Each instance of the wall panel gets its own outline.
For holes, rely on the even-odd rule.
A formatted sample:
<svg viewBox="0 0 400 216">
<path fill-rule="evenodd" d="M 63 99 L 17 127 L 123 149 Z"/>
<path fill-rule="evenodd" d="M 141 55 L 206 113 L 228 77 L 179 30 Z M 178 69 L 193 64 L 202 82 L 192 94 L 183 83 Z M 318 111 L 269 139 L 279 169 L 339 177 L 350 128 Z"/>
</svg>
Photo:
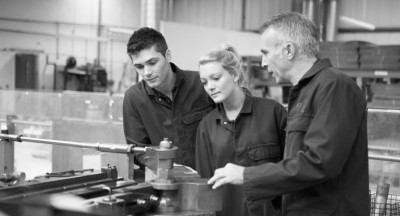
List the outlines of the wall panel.
<svg viewBox="0 0 400 216">
<path fill-rule="evenodd" d="M 247 1 L 246 10 L 246 30 L 249 30 L 258 31 L 259 26 L 273 16 L 277 14 L 282 12 L 286 12 L 291 10 L 291 1 L 289 0 L 283 0 L 279 1 L 273 0 L 249 0 Z"/>
<path fill-rule="evenodd" d="M 83 1 L 79 0 L 37 0 L 33 1 L 27 0 L 0 0 L 1 5 L 0 10 L 1 17 L 15 18 L 24 19 L 33 19 L 47 21 L 72 22 L 82 23 L 93 24 L 97 23 L 98 9 L 98 0 L 87 0 Z"/>
<path fill-rule="evenodd" d="M 198 0 L 194 1 L 182 0 L 174 0 L 174 8 L 173 21 L 181 23 L 192 24 L 226 29 L 239 30 L 241 26 L 241 0 Z"/>
<path fill-rule="evenodd" d="M 216 49 L 223 43 L 227 43 L 233 45 L 240 55 L 247 55 L 251 56 L 256 55 L 260 55 L 259 47 L 260 37 L 259 33 L 246 32 L 229 30 L 217 28 L 213 28 L 202 26 L 196 26 L 187 24 L 168 22 L 161 22 L 161 31 L 165 36 L 172 54 L 172 62 L 176 63 L 181 69 L 198 70 L 198 61 L 201 56 L 212 49 Z M 191 32 L 191 37 L 182 37 L 182 32 Z"/>
<path fill-rule="evenodd" d="M 241 30 L 242 20 L 242 4 L 243 0 L 198 0 L 194 1 L 182 0 L 174 0 L 174 10 L 173 21 L 175 22 L 221 28 L 231 30 Z M 244 0 L 245 4 L 245 30 L 251 31 L 258 30 L 260 24 L 261 24 L 272 16 L 280 12 L 291 11 L 291 0 L 285 0 L 278 1 L 274 0 Z"/>
<path fill-rule="evenodd" d="M 399 29 L 400 27 L 400 15 L 399 11 L 400 5 L 400 1 L 396 0 L 345 0 L 339 1 L 338 12 L 339 16 L 344 16 L 352 18 L 375 25 L 377 27 L 383 27 L 388 28 L 393 27 Z M 366 41 L 381 45 L 400 44 L 400 32 L 393 32 L 391 33 L 387 32 L 375 33 L 339 33 L 336 40 L 340 41 L 357 40 Z M 357 28 L 357 26 L 342 22 L 339 22 L 339 28 Z"/>
<path fill-rule="evenodd" d="M 370 23 L 376 25 L 380 27 L 388 27 L 392 26 L 399 27 L 400 13 L 398 12 L 400 8 L 400 1 L 396 0 L 345 0 L 339 1 L 339 14 L 353 18 Z"/>
</svg>

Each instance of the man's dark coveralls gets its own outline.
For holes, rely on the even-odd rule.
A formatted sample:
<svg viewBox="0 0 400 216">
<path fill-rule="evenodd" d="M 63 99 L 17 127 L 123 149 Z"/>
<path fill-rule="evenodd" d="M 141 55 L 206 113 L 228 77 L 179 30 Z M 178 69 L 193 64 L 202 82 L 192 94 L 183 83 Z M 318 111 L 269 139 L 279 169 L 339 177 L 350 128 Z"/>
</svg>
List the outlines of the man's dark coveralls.
<svg viewBox="0 0 400 216">
<path fill-rule="evenodd" d="M 244 169 L 244 186 L 248 200 L 254 201 L 283 194 L 283 215 L 292 216 L 296 215 L 309 216 L 325 215 L 334 216 L 368 216 L 370 210 L 368 170 L 367 121 L 366 102 L 364 94 L 352 79 L 346 75 L 333 68 L 329 60 L 317 60 L 312 67 L 290 91 L 287 129 L 284 159 L 276 164 L 269 163 Z"/>
<path fill-rule="evenodd" d="M 181 70 L 171 62 L 172 71 L 176 74 L 175 85 L 172 92 L 173 96 L 172 101 L 166 96 L 147 85 L 143 80 L 126 91 L 123 104 L 123 124 L 126 140 L 129 145 L 134 141 L 158 146 L 160 142 L 166 137 L 171 141 L 173 145 L 179 148 L 177 157 L 175 162 L 184 165 L 195 168 L 195 138 L 198 125 L 203 116 L 213 109 L 215 106 L 212 100 L 205 91 L 199 77 L 198 72 Z M 138 155 L 138 162 L 146 162 L 142 155 Z"/>
</svg>

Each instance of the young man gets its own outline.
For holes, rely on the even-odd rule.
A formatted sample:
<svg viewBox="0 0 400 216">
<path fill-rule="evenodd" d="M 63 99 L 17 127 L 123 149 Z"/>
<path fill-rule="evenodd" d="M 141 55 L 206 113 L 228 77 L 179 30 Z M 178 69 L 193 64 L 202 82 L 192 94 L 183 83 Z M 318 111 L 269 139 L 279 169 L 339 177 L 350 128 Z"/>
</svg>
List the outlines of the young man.
<svg viewBox="0 0 400 216">
<path fill-rule="evenodd" d="M 163 138 L 167 138 L 171 141 L 173 145 L 179 148 L 177 157 L 175 162 L 184 165 L 195 168 L 195 138 L 198 125 L 203 116 L 213 109 L 215 105 L 204 90 L 199 78 L 198 73 L 193 71 L 183 71 L 171 62 L 171 51 L 169 50 L 165 39 L 161 33 L 151 28 L 144 27 L 134 32 L 127 45 L 127 51 L 137 72 L 143 80 L 128 89 L 125 94 L 123 106 L 123 123 L 125 136 L 128 144 L 136 142 L 158 146 L 160 142 Z M 136 154 L 135 157 L 137 163 L 141 166 L 146 165 L 154 169 L 154 161 L 148 158 L 143 154 Z M 130 161 L 130 177 L 132 177 L 133 163 L 133 159 L 131 156 Z"/>
<path fill-rule="evenodd" d="M 286 140 L 284 159 L 276 164 L 270 163 L 252 167 L 244 167 L 232 164 L 228 164 L 223 168 L 215 170 L 213 177 L 208 181 L 216 188 L 228 183 L 232 184 L 243 185 L 248 200 L 253 201 L 283 195 L 282 205 L 283 215 L 309 215 L 362 216 L 369 215 L 370 208 L 369 191 L 366 100 L 362 91 L 351 78 L 332 67 L 330 61 L 326 59 L 318 59 L 318 30 L 314 23 L 301 14 L 295 13 L 286 13 L 274 17 L 263 25 L 261 39 L 262 65 L 272 72 L 278 82 L 282 80 L 289 80 L 293 85 L 290 91 Z"/>
</svg>

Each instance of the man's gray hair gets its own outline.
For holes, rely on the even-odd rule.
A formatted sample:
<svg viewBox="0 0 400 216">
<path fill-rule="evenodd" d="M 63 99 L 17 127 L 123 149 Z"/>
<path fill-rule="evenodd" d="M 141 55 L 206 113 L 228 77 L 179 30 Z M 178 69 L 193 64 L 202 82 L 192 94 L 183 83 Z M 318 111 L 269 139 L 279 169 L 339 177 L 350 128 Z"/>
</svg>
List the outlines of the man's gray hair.
<svg viewBox="0 0 400 216">
<path fill-rule="evenodd" d="M 261 25 L 260 30 L 261 33 L 271 28 L 278 32 L 280 41 L 276 45 L 287 42 L 293 43 L 299 52 L 300 55 L 305 55 L 309 57 L 318 57 L 319 47 L 319 32 L 317 26 L 309 19 L 305 16 L 301 14 L 293 12 L 279 14 L 273 17 L 268 21 Z"/>
</svg>

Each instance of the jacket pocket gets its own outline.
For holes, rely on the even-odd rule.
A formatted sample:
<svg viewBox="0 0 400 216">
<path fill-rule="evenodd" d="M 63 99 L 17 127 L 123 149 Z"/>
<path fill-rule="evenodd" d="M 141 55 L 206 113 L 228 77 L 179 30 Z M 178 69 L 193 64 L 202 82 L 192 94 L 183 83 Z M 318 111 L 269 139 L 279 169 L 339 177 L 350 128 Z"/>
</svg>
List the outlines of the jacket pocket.
<svg viewBox="0 0 400 216">
<path fill-rule="evenodd" d="M 184 123 L 185 124 L 191 124 L 199 121 L 207 114 L 213 109 L 212 105 L 204 105 L 206 106 L 199 107 L 192 110 L 188 112 L 182 113 L 181 116 Z"/>
<path fill-rule="evenodd" d="M 288 121 L 286 129 L 287 132 L 296 131 L 303 131 L 303 132 L 307 131 L 310 125 L 313 118 L 313 115 L 309 114 L 299 114 L 295 116 L 288 119 Z"/>
<path fill-rule="evenodd" d="M 187 145 L 189 148 L 193 149 L 195 148 L 196 132 L 199 124 L 202 118 L 210 112 L 213 108 L 213 106 L 209 104 L 209 105 L 202 106 L 191 110 L 191 111 L 185 113 L 181 113 L 182 124 L 179 125 L 179 129 L 178 131 L 180 140 L 183 145 Z M 194 155 L 194 150 L 193 153 Z"/>
<path fill-rule="evenodd" d="M 304 139 L 313 119 L 313 115 L 307 114 L 296 114 L 296 115 L 288 119 L 286 131 L 286 143 L 284 153 L 284 158 L 290 158 L 294 156 L 298 151 L 306 151 L 308 147 L 304 144 Z"/>
<path fill-rule="evenodd" d="M 267 162 L 278 162 L 281 158 L 281 150 L 279 145 L 277 144 L 257 144 L 259 145 L 255 145 L 248 147 L 248 153 L 249 157 L 255 164 L 255 165 Z"/>
</svg>

